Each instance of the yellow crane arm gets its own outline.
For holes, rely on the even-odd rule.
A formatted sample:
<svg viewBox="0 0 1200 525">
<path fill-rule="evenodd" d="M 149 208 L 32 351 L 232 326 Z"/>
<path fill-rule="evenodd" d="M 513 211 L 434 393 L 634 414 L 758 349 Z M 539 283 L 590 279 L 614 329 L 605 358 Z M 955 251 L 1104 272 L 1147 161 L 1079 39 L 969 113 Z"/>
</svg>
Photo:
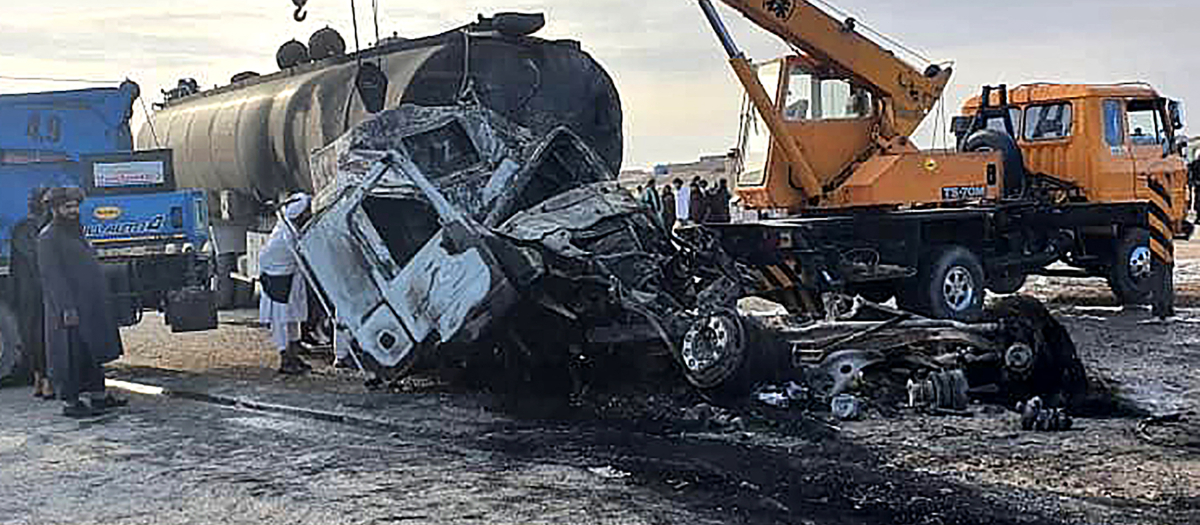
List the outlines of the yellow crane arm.
<svg viewBox="0 0 1200 525">
<path fill-rule="evenodd" d="M 756 24 L 818 60 L 829 65 L 859 83 L 873 90 L 888 105 L 894 133 L 906 137 L 912 134 L 939 100 L 953 71 L 933 66 L 922 72 L 856 31 L 854 19 L 837 20 L 810 2 L 802 0 L 720 0 Z M 710 0 L 700 0 L 702 7 Z"/>
<path fill-rule="evenodd" d="M 812 167 L 807 160 L 800 145 L 787 130 L 781 115 L 774 108 L 770 96 L 759 80 L 752 65 L 742 52 L 738 50 L 723 23 L 709 0 L 699 0 L 701 7 L 729 56 L 732 68 L 746 91 L 749 98 L 766 125 L 775 143 L 781 147 L 785 155 L 792 164 L 799 167 L 800 188 L 809 199 L 821 196 L 821 186 Z"/>
</svg>

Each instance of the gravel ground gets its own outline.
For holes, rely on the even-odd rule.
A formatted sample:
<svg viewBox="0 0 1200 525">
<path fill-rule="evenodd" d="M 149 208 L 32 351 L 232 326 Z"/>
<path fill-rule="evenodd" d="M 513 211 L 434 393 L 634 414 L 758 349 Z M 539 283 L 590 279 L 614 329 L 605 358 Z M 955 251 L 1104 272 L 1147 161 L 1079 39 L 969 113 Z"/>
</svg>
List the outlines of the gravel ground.
<svg viewBox="0 0 1200 525">
<path fill-rule="evenodd" d="M 684 413 L 701 400 L 685 386 L 666 384 L 625 391 L 593 390 L 580 404 L 487 394 L 450 386 L 432 376 L 414 376 L 403 393 L 366 393 L 357 375 L 333 370 L 323 357 L 310 358 L 318 370 L 306 378 L 284 378 L 273 373 L 278 359 L 251 312 L 223 312 L 220 331 L 172 335 L 155 315 L 123 333 L 128 354 L 115 367 L 121 375 L 178 370 L 195 386 L 301 406 L 329 404 L 331 410 L 357 410 L 420 426 L 415 435 L 235 410 L 170 399 L 136 399 L 137 408 L 110 422 L 87 425 L 63 421 L 41 408 L 26 408 L 23 389 L 0 391 L 0 421 L 41 420 L 38 424 L 6 426 L 0 436 L 0 495 L 30 493 L 37 500 L 53 499 L 55 484 L 77 488 L 53 513 L 0 496 L 0 523 L 80 522 L 117 523 L 218 521 L 345 522 L 443 521 L 625 523 L 722 522 L 775 523 L 1200 523 L 1200 431 L 1190 420 L 1200 403 L 1200 308 L 1200 244 L 1183 242 L 1178 248 L 1179 317 L 1168 324 L 1154 321 L 1146 308 L 1117 308 L 1103 280 L 1031 278 L 1024 291 L 1045 301 L 1072 335 L 1092 377 L 1151 415 L 1185 414 L 1182 420 L 1146 425 L 1141 416 L 1078 420 L 1075 431 L 1060 433 L 1021 433 L 1015 414 L 1000 407 L 976 407 L 975 417 L 931 417 L 908 412 L 832 427 L 799 413 L 764 413 L 754 406 L 733 409 L 748 421 L 742 431 L 719 431 L 687 422 Z M 90 474 L 119 483 L 125 493 L 150 505 L 119 504 L 111 511 L 83 519 L 90 495 L 99 494 Z M 149 489 L 132 480 L 155 479 Z"/>
</svg>

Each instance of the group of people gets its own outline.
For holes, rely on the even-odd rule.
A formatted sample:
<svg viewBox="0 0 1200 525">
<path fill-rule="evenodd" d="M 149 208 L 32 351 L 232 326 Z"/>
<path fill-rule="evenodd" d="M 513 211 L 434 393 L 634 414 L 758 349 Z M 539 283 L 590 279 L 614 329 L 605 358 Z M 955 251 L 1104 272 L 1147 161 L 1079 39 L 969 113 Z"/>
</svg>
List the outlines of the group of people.
<svg viewBox="0 0 1200 525">
<path fill-rule="evenodd" d="M 70 417 L 87 417 L 127 404 L 128 400 L 117 397 L 106 391 L 103 365 L 120 357 L 123 349 L 110 291 L 95 250 L 85 237 L 80 220 L 80 206 L 85 195 L 78 187 L 58 187 L 49 189 L 37 188 L 29 195 L 27 215 L 12 229 L 12 279 L 20 332 L 34 377 L 34 396 L 48 400 L 58 399 L 64 402 L 63 414 Z"/>
<path fill-rule="evenodd" d="M 710 189 L 707 180 L 696 177 L 686 186 L 682 178 L 676 178 L 670 183 L 658 188 L 655 181 L 652 177 L 646 185 L 639 185 L 638 192 L 642 201 L 660 216 L 664 226 L 671 228 L 687 224 L 724 223 L 730 221 L 730 201 L 732 196 L 726 179 L 720 179 L 715 187 Z"/>
</svg>

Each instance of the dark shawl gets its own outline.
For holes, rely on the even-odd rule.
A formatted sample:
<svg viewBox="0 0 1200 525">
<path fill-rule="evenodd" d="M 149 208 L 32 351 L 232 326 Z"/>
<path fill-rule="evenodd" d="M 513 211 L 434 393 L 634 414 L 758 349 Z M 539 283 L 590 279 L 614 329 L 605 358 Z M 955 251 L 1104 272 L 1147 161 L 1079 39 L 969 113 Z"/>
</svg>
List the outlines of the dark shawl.
<svg viewBox="0 0 1200 525">
<path fill-rule="evenodd" d="M 55 378 L 55 371 L 67 371 L 70 364 L 69 337 L 63 322 L 63 312 L 73 309 L 77 311 L 80 322 L 78 328 L 79 340 L 97 364 L 107 363 L 121 357 L 123 349 L 107 283 L 94 249 L 84 237 L 79 226 L 52 221 L 42 232 L 38 244 L 38 261 L 40 265 L 45 306 L 45 336 L 49 374 Z"/>
<path fill-rule="evenodd" d="M 36 371 L 44 373 L 44 354 L 42 286 L 38 267 L 37 252 L 39 232 L 42 226 L 41 221 L 27 217 L 16 224 L 12 231 L 12 278 L 15 288 L 15 306 L 26 355 L 30 357 Z"/>
</svg>

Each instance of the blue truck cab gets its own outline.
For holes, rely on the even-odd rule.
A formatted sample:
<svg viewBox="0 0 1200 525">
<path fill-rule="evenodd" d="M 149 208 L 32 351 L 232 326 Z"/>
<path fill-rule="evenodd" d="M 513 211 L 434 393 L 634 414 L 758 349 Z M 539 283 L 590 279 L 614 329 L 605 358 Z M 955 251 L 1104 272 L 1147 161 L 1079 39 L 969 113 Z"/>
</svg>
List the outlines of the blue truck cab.
<svg viewBox="0 0 1200 525">
<path fill-rule="evenodd" d="M 175 332 L 207 329 L 216 327 L 215 305 L 211 290 L 213 253 L 209 235 L 207 198 L 201 190 L 178 190 L 175 185 L 171 150 L 134 151 L 130 122 L 140 90 L 136 84 L 128 80 L 118 87 L 22 94 L 0 95 L 0 379 L 18 369 L 22 359 L 20 335 L 14 333 L 10 269 L 12 227 L 26 216 L 28 195 L 37 187 L 76 186 L 84 190 L 86 197 L 81 206 L 81 220 L 87 237 L 97 249 L 116 300 L 119 318 L 124 326 L 138 323 L 144 309 L 160 309 Z"/>
</svg>

